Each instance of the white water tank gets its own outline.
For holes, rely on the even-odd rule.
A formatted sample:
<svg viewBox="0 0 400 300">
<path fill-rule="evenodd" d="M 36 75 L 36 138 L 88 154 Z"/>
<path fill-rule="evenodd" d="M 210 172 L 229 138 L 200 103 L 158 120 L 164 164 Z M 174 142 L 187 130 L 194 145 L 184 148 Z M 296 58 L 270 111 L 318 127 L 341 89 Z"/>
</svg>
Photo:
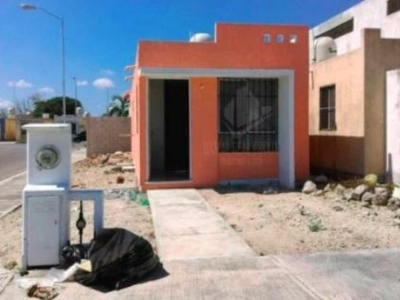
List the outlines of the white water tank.
<svg viewBox="0 0 400 300">
<path fill-rule="evenodd" d="M 9 107 L 7 110 L 7 115 L 12 116 L 14 116 L 16 114 L 16 110 L 15 107 Z"/>
<path fill-rule="evenodd" d="M 197 34 L 193 34 L 190 38 L 190 42 L 198 43 L 207 42 L 213 42 L 213 38 L 210 34 L 206 33 L 195 33 Z"/>
<path fill-rule="evenodd" d="M 83 115 L 84 111 L 82 107 L 77 107 L 75 113 L 77 115 Z"/>
<path fill-rule="evenodd" d="M 333 57 L 337 55 L 337 48 L 335 40 L 333 38 L 326 36 L 325 36 L 317 38 L 314 42 L 314 62 L 320 62 L 328 59 Z"/>
</svg>

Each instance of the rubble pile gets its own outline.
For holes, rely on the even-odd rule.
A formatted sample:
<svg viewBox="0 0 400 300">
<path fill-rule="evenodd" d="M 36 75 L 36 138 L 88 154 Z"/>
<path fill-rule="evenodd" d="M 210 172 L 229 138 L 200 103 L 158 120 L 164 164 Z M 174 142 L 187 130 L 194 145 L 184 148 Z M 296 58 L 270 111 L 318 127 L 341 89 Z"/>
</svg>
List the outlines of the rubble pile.
<svg viewBox="0 0 400 300">
<path fill-rule="evenodd" d="M 93 155 L 90 157 L 76 163 L 75 162 L 75 166 L 80 167 L 87 167 L 85 168 L 94 167 L 117 166 L 122 168 L 122 166 L 127 166 L 131 165 L 131 152 L 125 152 L 117 151 L 117 152 L 110 154 L 105 154 Z"/>
<path fill-rule="evenodd" d="M 131 152 L 124 152 L 118 151 L 111 154 L 105 154 L 93 155 L 83 160 L 76 162 L 73 166 L 74 178 L 72 188 L 105 188 L 114 186 L 115 184 L 119 186 L 126 185 L 134 185 L 135 179 L 135 169 L 132 163 Z"/>
<path fill-rule="evenodd" d="M 395 211 L 400 209 L 400 187 L 393 183 L 378 184 L 378 177 L 374 174 L 370 174 L 364 177 L 363 183 L 359 184 L 355 187 L 346 187 L 339 183 L 334 183 L 328 182 L 328 178 L 323 175 L 317 176 L 313 181 L 309 180 L 304 185 L 302 191 L 304 194 L 308 194 L 320 197 L 332 196 L 333 195 L 337 197 L 338 199 L 348 201 L 355 201 L 360 202 L 361 207 L 368 208 L 372 206 L 386 206 L 391 210 Z M 317 188 L 323 184 L 323 188 Z"/>
</svg>

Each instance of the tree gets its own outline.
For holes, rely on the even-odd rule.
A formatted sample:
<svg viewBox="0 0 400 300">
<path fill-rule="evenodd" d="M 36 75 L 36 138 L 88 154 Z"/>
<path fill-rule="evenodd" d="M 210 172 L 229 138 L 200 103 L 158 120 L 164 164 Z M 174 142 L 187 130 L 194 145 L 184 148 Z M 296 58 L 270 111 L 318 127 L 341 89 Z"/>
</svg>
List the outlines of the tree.
<svg viewBox="0 0 400 300">
<path fill-rule="evenodd" d="M 29 98 L 28 100 L 23 101 L 19 101 L 15 103 L 15 113 L 18 115 L 24 115 L 31 114 L 31 113 L 33 109 L 32 103 Z"/>
<path fill-rule="evenodd" d="M 117 95 L 113 96 L 112 101 L 108 108 L 107 109 L 107 113 L 106 111 L 105 116 L 113 116 L 124 117 L 129 116 L 129 102 L 125 101 L 121 96 Z"/>
<path fill-rule="evenodd" d="M 54 118 L 55 114 L 60 116 L 63 115 L 63 99 L 60 95 L 46 100 L 39 100 L 35 101 L 35 106 L 32 115 L 35 117 L 42 117 L 42 113 L 48 113 L 50 116 L 50 118 Z M 66 97 L 66 115 L 75 115 L 75 107 L 82 107 L 81 102 L 78 100 L 70 97 Z"/>
</svg>

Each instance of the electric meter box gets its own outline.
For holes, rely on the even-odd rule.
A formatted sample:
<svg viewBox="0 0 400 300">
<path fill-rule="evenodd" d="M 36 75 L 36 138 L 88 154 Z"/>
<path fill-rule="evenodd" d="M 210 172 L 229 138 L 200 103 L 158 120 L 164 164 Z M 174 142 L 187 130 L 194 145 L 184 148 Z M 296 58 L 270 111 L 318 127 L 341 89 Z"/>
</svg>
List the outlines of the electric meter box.
<svg viewBox="0 0 400 300">
<path fill-rule="evenodd" d="M 71 128 L 70 124 L 28 124 L 23 126 L 23 129 L 27 130 L 28 135 L 27 154 L 27 184 L 36 185 L 57 185 L 69 187 L 71 174 L 71 151 L 72 145 Z"/>
<path fill-rule="evenodd" d="M 28 136 L 27 153 L 27 184 L 23 191 L 23 224 L 22 247 L 22 268 L 26 269 L 29 267 L 58 265 L 60 261 L 60 249 L 69 241 L 69 216 L 70 212 L 68 195 L 70 186 L 71 168 L 71 128 L 69 124 L 29 124 L 22 127 L 27 131 Z"/>
<path fill-rule="evenodd" d="M 69 210 L 66 188 L 62 187 L 43 185 L 27 185 L 23 192 L 23 218 L 22 264 L 23 268 L 39 266 L 51 266 L 60 264 L 60 249 L 66 244 L 69 239 L 69 233 L 68 229 L 69 221 L 69 213 L 65 210 Z"/>
</svg>

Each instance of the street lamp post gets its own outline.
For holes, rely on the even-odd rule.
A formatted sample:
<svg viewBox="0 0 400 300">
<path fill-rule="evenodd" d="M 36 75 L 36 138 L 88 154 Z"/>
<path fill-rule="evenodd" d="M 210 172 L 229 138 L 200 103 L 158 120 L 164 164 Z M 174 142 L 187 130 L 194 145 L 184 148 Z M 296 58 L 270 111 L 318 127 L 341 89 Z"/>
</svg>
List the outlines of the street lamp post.
<svg viewBox="0 0 400 300">
<path fill-rule="evenodd" d="M 106 87 L 106 113 L 108 112 L 109 104 L 109 89 L 110 88 Z"/>
<path fill-rule="evenodd" d="M 40 10 L 47 14 L 48 15 L 60 21 L 61 29 L 61 47 L 62 69 L 62 90 L 63 98 L 62 96 L 63 112 L 63 122 L 66 123 L 66 105 L 65 84 L 65 53 L 64 32 L 64 20 L 63 18 L 56 15 L 41 7 L 30 4 L 24 3 L 20 5 L 23 10 Z"/>
<path fill-rule="evenodd" d="M 74 75 L 73 79 L 74 81 L 74 88 L 75 96 L 74 94 L 75 99 L 74 104 L 74 113 L 76 116 L 77 111 L 76 113 L 77 107 L 77 103 L 76 103 L 78 99 L 77 96 L 78 98 L 77 89 L 77 79 Z"/>
</svg>

